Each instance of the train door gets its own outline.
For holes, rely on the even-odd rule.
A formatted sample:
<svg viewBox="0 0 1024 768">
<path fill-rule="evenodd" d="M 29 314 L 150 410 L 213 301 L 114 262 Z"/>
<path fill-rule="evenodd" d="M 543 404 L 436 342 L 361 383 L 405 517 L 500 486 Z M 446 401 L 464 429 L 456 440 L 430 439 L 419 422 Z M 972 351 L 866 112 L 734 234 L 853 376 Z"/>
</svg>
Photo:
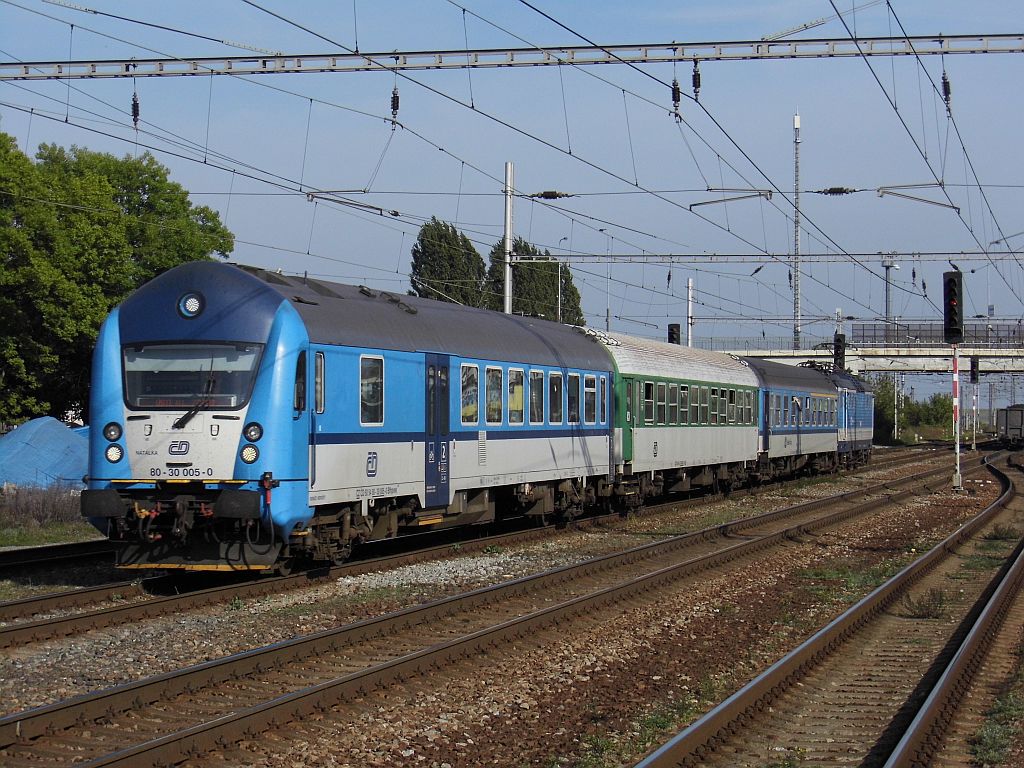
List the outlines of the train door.
<svg viewBox="0 0 1024 768">
<path fill-rule="evenodd" d="M 635 386 L 634 380 L 630 378 L 622 378 L 623 388 L 621 396 L 622 408 L 616 410 L 623 415 L 621 419 L 623 460 L 626 464 L 632 462 L 633 454 L 633 416 L 635 412 L 634 390 Z"/>
<path fill-rule="evenodd" d="M 449 359 L 447 355 L 428 353 L 425 357 L 425 441 L 424 449 L 425 465 L 425 507 L 430 508 L 449 505 L 449 460 L 450 442 Z"/>
<path fill-rule="evenodd" d="M 760 423 L 761 439 L 761 451 L 765 453 L 769 453 L 770 441 L 771 407 L 771 396 L 768 390 L 766 389 L 762 391 L 763 400 Z"/>
</svg>

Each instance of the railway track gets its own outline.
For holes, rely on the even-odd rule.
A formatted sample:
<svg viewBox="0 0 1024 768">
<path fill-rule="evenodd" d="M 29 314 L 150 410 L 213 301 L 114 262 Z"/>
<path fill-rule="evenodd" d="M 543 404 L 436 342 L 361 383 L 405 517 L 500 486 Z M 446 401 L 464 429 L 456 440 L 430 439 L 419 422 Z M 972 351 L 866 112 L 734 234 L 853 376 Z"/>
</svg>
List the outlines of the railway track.
<svg viewBox="0 0 1024 768">
<path fill-rule="evenodd" d="M 782 510 L 640 547 L 315 634 L 5 717 L 0 720 L 0 759 L 7 765 L 63 763 L 71 758 L 87 760 L 86 765 L 132 765 L 176 762 L 372 689 L 476 655 L 494 644 L 500 645 L 622 601 L 634 600 L 644 593 L 768 551 L 790 540 L 915 495 L 915 490 L 889 490 L 879 499 L 864 490 L 804 503 Z M 903 478 L 899 484 L 929 490 L 929 484 L 945 485 L 946 467 Z"/>
<path fill-rule="evenodd" d="M 982 667 L 986 651 L 993 643 L 1008 645 L 1005 618 L 1012 610 L 1024 617 L 1024 599 L 1019 591 L 1024 580 L 1024 543 L 1018 534 L 1024 521 L 1024 503 L 1005 474 L 999 473 L 1005 489 L 1001 497 L 981 514 L 636 765 L 640 768 L 664 768 L 668 766 L 758 766 L 783 762 L 836 765 L 918 766 L 940 764 L 940 751 L 953 724 L 972 719 L 957 716 L 957 705 L 969 687 L 974 671 Z M 956 748 L 962 750 L 971 734 L 963 724 Z M 1002 539 L 1006 565 L 990 554 Z"/>
<path fill-rule="evenodd" d="M 76 563 L 100 561 L 105 559 L 113 562 L 114 547 L 108 540 L 91 540 L 89 541 L 29 547 L 0 551 L 0 576 L 27 568 L 56 567 Z"/>
<path fill-rule="evenodd" d="M 126 581 L 8 601 L 0 604 L 0 649 L 80 633 L 113 625 L 150 619 L 238 599 L 258 597 L 303 587 L 317 581 L 355 575 L 449 557 L 452 552 L 452 543 L 438 546 L 347 563 L 340 566 L 319 568 L 288 576 L 266 577 L 202 589 L 188 588 L 171 576 L 159 576 L 139 581 Z M 459 549 L 467 552 L 478 551 L 488 547 L 520 544 L 553 534 L 552 529 L 531 529 L 477 539 L 458 540 Z M 913 449 L 868 465 L 861 471 L 875 471 L 920 461 L 922 451 Z M 701 504 L 722 497 L 717 495 L 650 507 L 648 512 L 655 513 L 665 507 L 672 508 Z M 586 518 L 576 521 L 577 526 L 604 524 L 619 519 L 616 514 Z M 113 604 L 90 610 L 79 610 L 103 602 Z M 793 481 L 767 486 L 777 488 Z M 21 620 L 27 617 L 39 617 L 32 620 Z"/>
</svg>

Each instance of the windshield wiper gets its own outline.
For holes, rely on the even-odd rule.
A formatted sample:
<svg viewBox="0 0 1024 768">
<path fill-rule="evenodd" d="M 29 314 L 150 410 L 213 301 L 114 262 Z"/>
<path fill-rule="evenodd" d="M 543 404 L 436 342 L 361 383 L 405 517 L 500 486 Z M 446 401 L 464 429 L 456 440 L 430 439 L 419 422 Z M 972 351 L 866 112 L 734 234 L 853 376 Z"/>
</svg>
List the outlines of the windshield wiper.
<svg viewBox="0 0 1024 768">
<path fill-rule="evenodd" d="M 202 409 L 208 406 L 213 401 L 211 397 L 215 382 L 215 378 L 212 361 L 211 364 L 210 374 L 205 386 L 205 391 L 203 395 L 195 404 L 192 408 L 176 420 L 172 425 L 172 429 L 183 429 L 193 417 Z"/>
</svg>

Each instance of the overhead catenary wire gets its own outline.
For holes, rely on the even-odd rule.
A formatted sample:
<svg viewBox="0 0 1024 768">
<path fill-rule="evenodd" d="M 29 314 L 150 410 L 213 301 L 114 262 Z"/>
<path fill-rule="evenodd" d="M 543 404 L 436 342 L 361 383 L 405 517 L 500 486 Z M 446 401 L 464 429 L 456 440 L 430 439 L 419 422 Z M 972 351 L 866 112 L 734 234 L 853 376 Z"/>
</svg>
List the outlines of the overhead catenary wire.
<svg viewBox="0 0 1024 768">
<path fill-rule="evenodd" d="M 942 179 L 935 171 L 913 133 L 895 104 L 893 99 L 883 85 L 869 59 L 864 54 L 854 32 L 850 28 L 844 19 L 840 17 L 841 22 L 860 53 L 862 58 L 911 141 L 914 147 L 920 155 L 951 206 L 956 207 L 948 192 L 943 186 Z M 1003 273 L 992 262 L 993 266 L 1017 300 L 1024 308 L 1024 300 L 1013 287 Z M 955 121 L 950 110 L 948 118 L 961 142 L 961 147 L 973 171 L 973 163 L 970 163 L 969 154 L 963 141 Z M 983 251 L 987 250 L 968 223 L 964 220 L 962 215 L 958 211 L 958 216 L 978 246 Z M 901 21 L 892 8 L 891 3 L 887 1 L 886 5 L 913 50 L 913 45 L 906 33 Z M 936 93 L 941 95 L 931 76 L 923 66 L 919 56 L 915 54 L 918 64 L 925 73 Z M 1002 233 L 994 214 L 989 206 L 989 212 L 998 229 Z M 829 0 L 834 10 L 839 13 L 834 0 Z M 1017 260 L 1019 265 L 1024 269 L 1024 265 Z"/>
<path fill-rule="evenodd" d="M 707 217 L 700 216 L 700 218 L 704 219 L 710 223 L 711 223 L 716 226 L 719 226 L 721 229 L 722 227 L 712 220 L 708 219 L 707 218 Z M 753 244 L 751 244 L 747 241 L 744 240 L 744 242 L 748 242 L 748 244 L 753 246 Z M 524 132 L 524 135 L 531 135 L 529 134 Z M 445 95 L 445 97 L 447 97 L 452 98 L 443 94 L 441 95 Z M 452 99 L 457 101 L 459 101 L 456 99 Z M 312 33 L 315 34 L 317 33 Z M 302 29 L 304 29 L 303 27 Z M 323 37 L 322 35 L 321 37 Z M 414 82 L 416 82 L 415 80 Z M 591 165 L 593 165 L 592 163 Z M 624 178 L 623 180 L 625 180 Z"/>
</svg>

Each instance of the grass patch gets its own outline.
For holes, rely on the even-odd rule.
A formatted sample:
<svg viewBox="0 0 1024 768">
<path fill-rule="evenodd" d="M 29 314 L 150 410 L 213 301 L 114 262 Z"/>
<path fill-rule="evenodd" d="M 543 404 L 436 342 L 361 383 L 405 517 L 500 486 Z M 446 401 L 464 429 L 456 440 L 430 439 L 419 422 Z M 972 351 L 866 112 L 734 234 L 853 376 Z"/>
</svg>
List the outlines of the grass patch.
<svg viewBox="0 0 1024 768">
<path fill-rule="evenodd" d="M 898 565 L 894 563 L 879 564 L 865 569 L 862 564 L 851 562 L 838 562 L 833 564 L 800 570 L 797 577 L 813 583 L 805 587 L 811 594 L 824 599 L 836 599 L 849 602 L 858 598 L 885 581 L 898 571 Z"/>
<path fill-rule="evenodd" d="M 1017 541 L 1021 536 L 1021 532 L 1012 525 L 996 524 L 991 530 L 986 532 L 981 538 L 991 541 Z"/>
<path fill-rule="evenodd" d="M 371 589 L 363 590 L 326 600 L 322 600 L 312 603 L 297 603 L 274 610 L 276 614 L 288 616 L 297 616 L 328 613 L 364 604 L 392 600 L 401 600 L 415 593 L 415 586 L 394 586 L 392 587 L 379 587 Z"/>
<path fill-rule="evenodd" d="M 0 493 L 0 546 L 28 546 L 84 540 L 98 537 L 98 531 L 81 518 L 78 492 L 66 489 L 11 488 Z"/>
<path fill-rule="evenodd" d="M 86 522 L 62 523 L 58 522 L 41 526 L 21 527 L 0 527 L 0 547 L 37 546 L 49 544 L 74 542 L 99 538 L 98 530 Z"/>
<path fill-rule="evenodd" d="M 703 707 L 717 699 L 717 690 L 713 681 L 705 677 L 693 691 L 684 691 L 685 698 L 665 702 L 640 717 L 629 730 L 629 734 L 592 734 L 582 739 L 580 753 L 577 757 L 561 756 L 552 756 L 543 764 L 550 767 L 567 766 L 574 768 L 616 768 L 624 764 L 633 764 L 637 755 L 644 753 L 653 746 L 664 741 L 668 732 L 679 728 L 680 724 L 692 722 Z"/>
<path fill-rule="evenodd" d="M 1010 691 L 997 699 L 993 707 L 987 714 L 986 720 L 975 737 L 971 739 L 971 751 L 976 761 L 983 765 L 1001 765 L 1006 761 L 1015 736 L 1024 717 L 1024 695 L 1017 691 Z"/>
<path fill-rule="evenodd" d="M 1001 566 L 1004 562 L 1006 558 L 1002 556 L 996 556 L 985 554 L 973 554 L 964 558 L 961 564 L 961 568 L 965 570 L 992 570 Z"/>
<path fill-rule="evenodd" d="M 1009 751 L 1021 734 L 1024 716 L 1024 642 L 1015 649 L 1015 671 L 986 715 L 986 719 L 976 735 L 970 739 L 971 751 L 977 764 L 989 766 L 1003 765 L 1009 756 Z"/>
</svg>

